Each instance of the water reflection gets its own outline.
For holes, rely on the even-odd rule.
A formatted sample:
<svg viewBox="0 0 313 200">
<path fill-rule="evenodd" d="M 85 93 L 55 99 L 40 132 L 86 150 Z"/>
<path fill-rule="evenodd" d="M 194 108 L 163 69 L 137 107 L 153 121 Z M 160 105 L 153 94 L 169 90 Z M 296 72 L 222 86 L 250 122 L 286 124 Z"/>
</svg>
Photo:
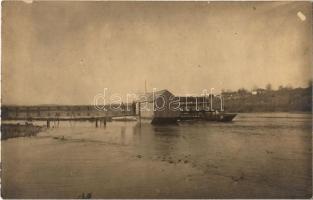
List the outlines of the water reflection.
<svg viewBox="0 0 313 200">
<path fill-rule="evenodd" d="M 83 193 L 92 192 L 93 198 L 240 198 L 272 198 L 305 197 L 311 193 L 311 153 L 311 115 L 285 114 L 280 115 L 250 114 L 242 114 L 232 123 L 207 123 L 203 122 L 183 123 L 177 125 L 157 126 L 142 122 L 108 122 L 106 127 L 96 128 L 94 123 L 88 122 L 60 122 L 59 128 L 51 128 L 32 138 L 15 138 L 2 142 L 3 180 L 3 192 L 5 197 L 16 198 L 75 198 Z"/>
</svg>

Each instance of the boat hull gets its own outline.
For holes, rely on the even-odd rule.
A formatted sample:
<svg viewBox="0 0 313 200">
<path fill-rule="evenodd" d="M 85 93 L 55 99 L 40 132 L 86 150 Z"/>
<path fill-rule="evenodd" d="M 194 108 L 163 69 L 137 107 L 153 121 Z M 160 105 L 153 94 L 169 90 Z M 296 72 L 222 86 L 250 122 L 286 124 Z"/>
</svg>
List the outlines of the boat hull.
<svg viewBox="0 0 313 200">
<path fill-rule="evenodd" d="M 224 113 L 206 112 L 193 112 L 195 111 L 187 113 L 185 112 L 179 117 L 180 121 L 201 121 L 199 120 L 208 121 L 212 121 L 225 122 L 229 122 L 233 120 L 236 116 L 238 114 L 232 113 Z"/>
<path fill-rule="evenodd" d="M 224 122 L 230 122 L 235 118 L 237 114 L 231 113 L 224 113 L 226 114 L 221 114 L 218 119 L 217 121 Z"/>
</svg>

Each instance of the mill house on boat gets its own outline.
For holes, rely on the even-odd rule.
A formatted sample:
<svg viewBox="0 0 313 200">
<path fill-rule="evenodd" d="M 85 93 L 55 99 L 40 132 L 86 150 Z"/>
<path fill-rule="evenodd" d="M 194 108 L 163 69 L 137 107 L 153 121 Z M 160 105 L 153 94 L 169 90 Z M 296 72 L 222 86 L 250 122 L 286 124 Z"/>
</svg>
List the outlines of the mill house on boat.
<svg viewBox="0 0 313 200">
<path fill-rule="evenodd" d="M 150 119 L 152 124 L 171 123 L 179 121 L 190 120 L 220 121 L 226 122 L 227 121 L 231 121 L 237 114 L 227 113 L 224 112 L 223 97 L 216 98 L 212 95 L 206 96 L 191 97 L 175 96 L 167 90 L 156 91 L 158 92 L 146 93 L 140 96 L 139 101 L 137 101 L 137 114 L 140 119 Z"/>
<path fill-rule="evenodd" d="M 151 122 L 152 124 L 165 123 L 171 123 L 176 122 L 180 115 L 179 106 L 179 102 L 175 101 L 176 97 L 170 92 L 167 90 L 163 90 L 159 91 L 155 91 L 150 93 L 146 93 L 142 95 L 140 95 L 137 106 L 137 111 L 138 115 L 141 119 L 145 119 L 152 120 Z"/>
</svg>

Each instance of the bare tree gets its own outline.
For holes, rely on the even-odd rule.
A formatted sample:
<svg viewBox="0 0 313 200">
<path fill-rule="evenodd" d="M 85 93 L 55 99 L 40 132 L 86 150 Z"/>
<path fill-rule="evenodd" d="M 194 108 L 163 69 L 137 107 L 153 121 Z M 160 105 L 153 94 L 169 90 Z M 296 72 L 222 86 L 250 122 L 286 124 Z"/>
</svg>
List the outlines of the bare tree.
<svg viewBox="0 0 313 200">
<path fill-rule="evenodd" d="M 312 88 L 312 80 L 311 78 L 308 82 L 308 88 Z"/>
<path fill-rule="evenodd" d="M 282 85 L 281 84 L 278 88 L 279 91 L 280 89 L 280 91 L 285 89 L 286 88 Z"/>
<path fill-rule="evenodd" d="M 239 89 L 238 89 L 237 93 L 240 95 L 245 95 L 249 93 L 245 88 L 241 88 Z"/>
<path fill-rule="evenodd" d="M 271 91 L 272 90 L 272 86 L 269 82 L 266 86 L 266 90 Z"/>
</svg>

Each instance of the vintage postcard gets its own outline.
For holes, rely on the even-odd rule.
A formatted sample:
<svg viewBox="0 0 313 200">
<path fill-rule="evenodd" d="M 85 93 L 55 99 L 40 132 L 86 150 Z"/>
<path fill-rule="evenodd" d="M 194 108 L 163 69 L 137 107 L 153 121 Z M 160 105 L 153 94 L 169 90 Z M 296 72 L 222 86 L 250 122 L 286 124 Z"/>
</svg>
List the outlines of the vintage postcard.
<svg viewBox="0 0 313 200">
<path fill-rule="evenodd" d="M 77 199 L 93 198 L 98 199 L 207 199 L 312 198 L 312 2 L 281 1 L 277 2 L 221 1 L 163 2 L 123 1 L 27 1 L 2 1 L 1 52 L 1 196 L 5 199 Z"/>
</svg>

